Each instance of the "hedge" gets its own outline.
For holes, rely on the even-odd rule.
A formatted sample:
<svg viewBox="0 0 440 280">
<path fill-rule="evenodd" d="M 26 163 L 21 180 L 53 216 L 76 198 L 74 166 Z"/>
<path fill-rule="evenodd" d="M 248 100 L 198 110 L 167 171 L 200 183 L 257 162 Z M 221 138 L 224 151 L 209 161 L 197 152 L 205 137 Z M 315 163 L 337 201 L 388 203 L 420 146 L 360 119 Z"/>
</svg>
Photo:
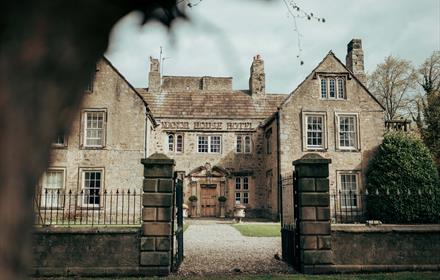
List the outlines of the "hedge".
<svg viewBox="0 0 440 280">
<path fill-rule="evenodd" d="M 436 223 L 440 222 L 440 188 L 439 177 L 431 155 L 427 147 L 419 140 L 402 133 L 390 133 L 385 135 L 383 142 L 379 147 L 369 166 L 366 176 L 368 196 L 367 203 L 367 214 L 369 219 L 377 219 L 385 223 Z"/>
</svg>

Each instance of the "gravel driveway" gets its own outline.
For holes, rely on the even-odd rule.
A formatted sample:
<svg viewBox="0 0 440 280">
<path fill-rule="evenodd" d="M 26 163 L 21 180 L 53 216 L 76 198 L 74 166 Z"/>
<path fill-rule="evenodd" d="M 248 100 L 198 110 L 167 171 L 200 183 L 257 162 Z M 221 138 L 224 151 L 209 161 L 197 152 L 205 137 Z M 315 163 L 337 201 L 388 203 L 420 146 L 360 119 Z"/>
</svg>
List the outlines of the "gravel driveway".
<svg viewBox="0 0 440 280">
<path fill-rule="evenodd" d="M 293 269 L 283 262 L 275 259 L 274 256 L 277 252 L 281 252 L 281 237 L 246 237 L 241 235 L 240 232 L 231 226 L 231 222 L 219 221 L 193 220 L 188 222 L 190 225 L 184 234 L 185 258 L 177 274 L 183 276 L 197 275 L 222 274 L 228 273 L 241 274 L 294 273 Z"/>
</svg>

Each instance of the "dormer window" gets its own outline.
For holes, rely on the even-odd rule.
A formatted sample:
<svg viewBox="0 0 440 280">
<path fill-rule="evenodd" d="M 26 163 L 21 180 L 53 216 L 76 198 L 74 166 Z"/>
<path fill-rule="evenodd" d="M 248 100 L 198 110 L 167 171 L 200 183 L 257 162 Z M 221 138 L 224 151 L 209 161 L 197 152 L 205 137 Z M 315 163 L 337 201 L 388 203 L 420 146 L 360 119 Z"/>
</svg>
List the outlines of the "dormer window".
<svg viewBox="0 0 440 280">
<path fill-rule="evenodd" d="M 331 76 L 321 76 L 320 79 L 320 83 L 321 99 L 346 99 L 345 90 L 345 78 L 343 77 Z"/>
</svg>

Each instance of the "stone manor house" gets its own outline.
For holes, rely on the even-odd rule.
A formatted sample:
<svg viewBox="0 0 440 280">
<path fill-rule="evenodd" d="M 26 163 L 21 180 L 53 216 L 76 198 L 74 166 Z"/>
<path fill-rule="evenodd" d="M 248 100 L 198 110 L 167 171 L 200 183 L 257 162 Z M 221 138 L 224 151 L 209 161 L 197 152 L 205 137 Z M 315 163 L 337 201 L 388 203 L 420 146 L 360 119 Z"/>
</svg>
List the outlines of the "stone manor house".
<svg viewBox="0 0 440 280">
<path fill-rule="evenodd" d="M 244 90 L 233 90 L 233 77 L 218 77 L 160 76 L 159 59 L 150 58 L 150 69 L 148 77 L 148 88 L 133 88 L 111 63 L 104 58 L 99 62 L 70 135 L 60 135 L 55 139 L 50 167 L 41 179 L 37 190 L 43 193 L 76 191 L 94 195 L 78 202 L 99 208 L 103 206 L 99 198 L 102 193 L 121 189 L 142 190 L 143 168 L 140 160 L 155 153 L 162 153 L 176 160 L 175 170 L 183 177 L 185 203 L 190 205 L 189 196 L 198 197 L 189 214 L 194 217 L 221 216 L 219 196 L 225 196 L 225 215 L 230 216 L 236 203 L 246 206 L 246 215 L 276 219 L 281 211 L 280 194 L 280 177 L 292 174 L 292 162 L 310 151 L 332 160 L 329 179 L 331 191 L 360 191 L 364 189 L 366 168 L 374 151 L 381 142 L 385 131 L 384 120 L 384 109 L 366 88 L 362 45 L 360 39 L 353 39 L 347 46 L 346 64 L 342 63 L 331 50 L 297 88 L 289 94 L 267 94 L 263 59 L 258 55 L 254 57 L 250 69 L 249 88 Z M 53 196 L 40 204 L 57 205 L 62 203 Z M 346 206 L 355 207 L 358 202 L 350 202 Z"/>
</svg>

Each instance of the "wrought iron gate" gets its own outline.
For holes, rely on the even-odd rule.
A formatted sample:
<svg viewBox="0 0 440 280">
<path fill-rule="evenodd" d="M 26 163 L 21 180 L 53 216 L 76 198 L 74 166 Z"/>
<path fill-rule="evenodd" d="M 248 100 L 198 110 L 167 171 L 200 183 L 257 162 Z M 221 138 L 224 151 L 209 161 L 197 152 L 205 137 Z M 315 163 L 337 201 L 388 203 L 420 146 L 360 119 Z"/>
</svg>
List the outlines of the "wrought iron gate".
<svg viewBox="0 0 440 280">
<path fill-rule="evenodd" d="M 183 183 L 182 179 L 177 174 L 175 177 L 174 204 L 173 213 L 174 213 L 173 218 L 173 233 L 174 235 L 172 239 L 173 246 L 172 270 L 177 271 L 184 258 L 183 230 Z"/>
<path fill-rule="evenodd" d="M 282 209 L 281 212 L 281 220 L 282 256 L 283 260 L 294 267 L 297 271 L 299 268 L 299 219 L 297 218 L 298 212 L 298 198 L 295 171 L 290 175 L 280 177 Z"/>
</svg>

